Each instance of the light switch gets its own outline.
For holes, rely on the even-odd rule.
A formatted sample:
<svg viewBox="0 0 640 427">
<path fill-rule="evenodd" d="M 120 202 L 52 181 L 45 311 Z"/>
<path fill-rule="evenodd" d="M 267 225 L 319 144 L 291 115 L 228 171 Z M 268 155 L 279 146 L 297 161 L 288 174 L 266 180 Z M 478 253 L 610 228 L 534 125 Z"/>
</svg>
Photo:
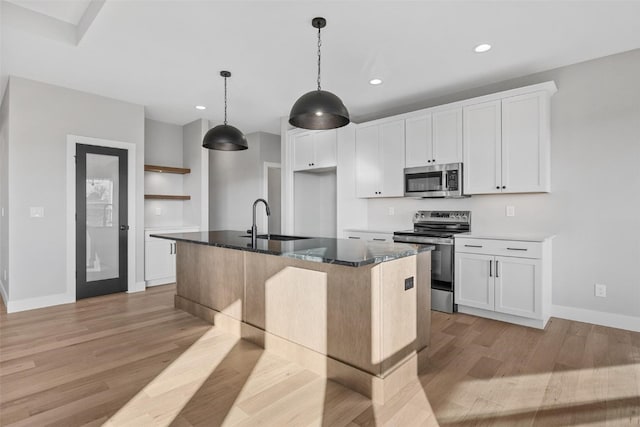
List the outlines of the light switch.
<svg viewBox="0 0 640 427">
<path fill-rule="evenodd" d="M 514 217 L 515 215 L 515 207 L 513 206 L 506 206 L 506 216 L 509 217 Z"/>
<path fill-rule="evenodd" d="M 42 207 L 30 207 L 30 217 L 35 218 L 40 218 L 44 217 L 44 208 Z"/>
</svg>

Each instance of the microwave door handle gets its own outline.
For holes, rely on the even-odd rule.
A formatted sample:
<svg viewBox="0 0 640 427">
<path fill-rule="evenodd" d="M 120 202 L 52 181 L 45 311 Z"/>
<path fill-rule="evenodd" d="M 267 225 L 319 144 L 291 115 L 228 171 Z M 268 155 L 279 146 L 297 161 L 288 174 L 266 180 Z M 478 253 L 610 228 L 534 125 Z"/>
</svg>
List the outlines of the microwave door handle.
<svg viewBox="0 0 640 427">
<path fill-rule="evenodd" d="M 447 171 L 442 171 L 443 177 L 443 182 L 444 180 L 443 187 L 443 191 L 449 191 L 448 184 L 448 180 Z"/>
</svg>

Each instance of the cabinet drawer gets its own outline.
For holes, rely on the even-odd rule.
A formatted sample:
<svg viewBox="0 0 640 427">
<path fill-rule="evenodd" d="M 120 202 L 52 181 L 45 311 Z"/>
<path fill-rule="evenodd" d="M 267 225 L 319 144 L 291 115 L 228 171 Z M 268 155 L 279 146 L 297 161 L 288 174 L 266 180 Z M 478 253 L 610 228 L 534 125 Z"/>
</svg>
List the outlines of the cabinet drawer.
<svg viewBox="0 0 640 427">
<path fill-rule="evenodd" d="M 458 252 L 484 254 L 525 258 L 531 258 L 538 259 L 542 257 L 542 242 L 537 242 L 508 240 L 486 239 L 464 238 L 455 238 L 455 251 Z"/>
<path fill-rule="evenodd" d="M 366 241 L 393 242 L 393 234 L 389 233 L 381 233 L 361 231 L 345 231 L 345 238 L 352 239 L 357 239 Z"/>
</svg>

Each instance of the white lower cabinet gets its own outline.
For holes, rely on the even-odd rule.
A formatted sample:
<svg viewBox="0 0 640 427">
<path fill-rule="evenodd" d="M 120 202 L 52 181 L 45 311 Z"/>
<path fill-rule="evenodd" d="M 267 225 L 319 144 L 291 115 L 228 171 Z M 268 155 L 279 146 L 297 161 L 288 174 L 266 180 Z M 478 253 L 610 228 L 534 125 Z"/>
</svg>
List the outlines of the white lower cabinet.
<svg viewBox="0 0 640 427">
<path fill-rule="evenodd" d="M 455 301 L 460 312 L 468 313 L 533 327 L 544 328 L 550 316 L 551 294 L 551 239 L 545 239 L 539 242 L 493 239 L 456 238 L 455 249 Z"/>
<path fill-rule="evenodd" d="M 175 241 L 151 237 L 151 234 L 166 234 L 198 231 L 198 228 L 187 228 L 185 229 L 161 229 L 145 230 L 145 283 L 147 287 L 171 283 L 176 282 L 176 259 L 177 245 Z"/>
</svg>

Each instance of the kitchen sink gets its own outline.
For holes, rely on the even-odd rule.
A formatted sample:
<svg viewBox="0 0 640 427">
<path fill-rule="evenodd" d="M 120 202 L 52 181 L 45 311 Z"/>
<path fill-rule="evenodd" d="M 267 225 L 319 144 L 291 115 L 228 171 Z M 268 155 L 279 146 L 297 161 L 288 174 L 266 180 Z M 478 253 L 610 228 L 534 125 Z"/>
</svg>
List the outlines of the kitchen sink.
<svg viewBox="0 0 640 427">
<path fill-rule="evenodd" d="M 268 235 L 266 234 L 260 234 L 256 236 L 259 239 L 266 239 L 280 241 L 286 241 L 301 240 L 308 239 L 311 237 L 305 237 L 285 235 L 273 234 Z M 251 238 L 251 235 L 243 235 L 239 237 L 242 237 Z"/>
</svg>

